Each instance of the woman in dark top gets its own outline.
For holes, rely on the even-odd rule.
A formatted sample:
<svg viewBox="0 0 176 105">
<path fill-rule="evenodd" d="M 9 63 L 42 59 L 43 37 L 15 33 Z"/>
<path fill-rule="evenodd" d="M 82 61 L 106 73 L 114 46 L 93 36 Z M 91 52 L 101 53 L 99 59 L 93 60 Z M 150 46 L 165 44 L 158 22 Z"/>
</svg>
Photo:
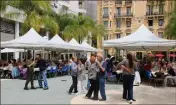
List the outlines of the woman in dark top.
<svg viewBox="0 0 176 105">
<path fill-rule="evenodd" d="M 168 64 L 168 74 L 172 76 L 176 76 L 176 74 L 173 68 L 171 67 L 173 67 L 172 64 Z"/>
<path fill-rule="evenodd" d="M 132 103 L 132 101 L 137 101 L 133 99 L 133 84 L 135 75 L 136 65 L 131 54 L 127 54 L 127 59 L 125 59 L 116 66 L 118 67 L 122 66 L 121 67 L 123 71 L 123 100 L 128 100 L 131 105 Z"/>
</svg>

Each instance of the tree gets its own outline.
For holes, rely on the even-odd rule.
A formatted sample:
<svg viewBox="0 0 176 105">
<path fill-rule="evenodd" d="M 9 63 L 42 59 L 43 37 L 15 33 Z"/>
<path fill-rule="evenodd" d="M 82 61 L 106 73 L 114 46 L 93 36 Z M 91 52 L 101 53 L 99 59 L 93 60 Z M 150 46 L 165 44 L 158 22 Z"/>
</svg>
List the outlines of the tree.
<svg viewBox="0 0 176 105">
<path fill-rule="evenodd" d="M 176 39 L 176 2 L 174 1 L 173 0 L 174 4 L 174 7 L 171 13 L 168 14 L 169 21 L 165 29 L 165 36 L 168 38 L 172 39 Z"/>
<path fill-rule="evenodd" d="M 53 18 L 49 16 L 54 13 L 53 12 L 51 7 L 50 4 L 51 4 L 50 1 L 46 1 L 42 0 L 41 1 L 35 0 L 14 0 L 10 2 L 9 5 L 23 11 L 24 13 L 23 15 L 26 17 L 24 21 L 24 24 L 22 24 L 22 33 L 26 33 L 32 26 L 38 33 L 42 27 L 43 28 L 47 31 L 51 31 L 53 35 L 54 34 L 57 34 L 59 29 L 58 25 L 57 24 Z M 19 13 L 11 11 L 13 12 L 6 15 L 6 16 L 17 17 L 15 16 Z"/>
<path fill-rule="evenodd" d="M 88 16 L 71 15 L 70 17 L 66 19 L 67 18 L 64 18 L 66 22 L 68 22 L 67 19 L 69 20 L 69 22 L 67 26 L 64 26 L 64 29 L 62 29 L 62 33 L 65 39 L 69 39 L 74 38 L 80 43 L 83 42 L 81 41 L 87 37 L 91 36 L 94 39 L 92 40 L 97 40 L 97 36 L 100 39 L 99 37 L 104 36 L 106 30 L 105 29 L 103 25 L 100 25 L 93 21 L 93 19 Z M 62 20 L 62 21 L 58 23 L 61 23 L 65 21 Z M 60 24 L 59 26 L 61 27 Z"/>
</svg>

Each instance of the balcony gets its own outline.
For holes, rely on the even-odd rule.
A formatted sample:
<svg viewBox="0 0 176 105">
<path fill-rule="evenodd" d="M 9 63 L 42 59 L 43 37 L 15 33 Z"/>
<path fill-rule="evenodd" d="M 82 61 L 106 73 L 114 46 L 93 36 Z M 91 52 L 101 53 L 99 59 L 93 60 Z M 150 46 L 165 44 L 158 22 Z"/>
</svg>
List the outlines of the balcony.
<svg viewBox="0 0 176 105">
<path fill-rule="evenodd" d="M 103 18 L 109 18 L 109 15 L 107 14 L 103 14 Z"/>
<path fill-rule="evenodd" d="M 121 6 L 122 5 L 122 1 L 120 0 L 116 0 L 115 3 L 116 6 Z"/>
<path fill-rule="evenodd" d="M 129 14 L 125 13 L 127 14 L 122 14 L 116 13 L 115 16 L 117 18 L 130 18 L 131 17 L 132 18 L 133 17 L 133 13 L 127 13 Z"/>
<path fill-rule="evenodd" d="M 116 28 L 114 32 L 115 33 L 121 33 L 122 32 L 121 28 Z"/>
<path fill-rule="evenodd" d="M 150 12 L 152 13 L 146 12 L 146 17 L 153 17 L 160 16 L 164 16 L 164 12 L 153 12 L 155 13 Z"/>
<path fill-rule="evenodd" d="M 125 5 L 130 6 L 128 5 L 132 5 L 132 0 L 126 0 L 125 3 Z"/>
</svg>

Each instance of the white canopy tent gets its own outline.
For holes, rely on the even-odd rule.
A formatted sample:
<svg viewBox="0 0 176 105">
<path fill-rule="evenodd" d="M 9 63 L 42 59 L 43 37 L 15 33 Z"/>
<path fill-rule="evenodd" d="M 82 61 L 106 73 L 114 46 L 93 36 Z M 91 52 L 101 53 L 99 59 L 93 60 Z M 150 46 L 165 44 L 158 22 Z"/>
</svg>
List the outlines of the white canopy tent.
<svg viewBox="0 0 176 105">
<path fill-rule="evenodd" d="M 80 44 L 73 38 L 72 38 L 69 43 L 70 44 L 75 47 L 79 49 L 80 51 L 84 51 L 89 52 L 90 51 L 91 53 L 92 49 L 88 48 L 87 48 L 84 46 Z"/>
<path fill-rule="evenodd" d="M 56 45 L 58 45 L 62 46 L 66 49 L 71 50 L 78 50 L 78 48 L 76 48 L 70 44 L 64 41 L 61 37 L 56 34 L 50 41 L 52 43 Z"/>
<path fill-rule="evenodd" d="M 176 40 L 171 40 L 163 39 L 153 34 L 145 25 L 141 25 L 141 26 L 138 30 L 131 34 L 127 36 L 117 39 L 110 40 L 104 41 L 104 47 L 116 47 L 120 49 L 128 50 L 133 51 L 143 51 L 147 50 L 154 51 L 165 51 L 170 49 L 174 47 L 175 45 L 176 47 Z"/>
<path fill-rule="evenodd" d="M 98 50 L 87 43 L 86 40 L 84 40 L 81 45 L 85 47 L 86 48 L 91 49 L 93 51 L 97 52 Z"/>
<path fill-rule="evenodd" d="M 41 36 L 32 28 L 27 32 L 27 33 L 20 37 L 10 41 L 1 42 L 1 47 L 4 48 L 19 48 L 28 49 L 32 49 L 43 50 L 45 48 L 60 48 L 64 49 L 64 46 L 56 45 L 52 43 L 51 43 L 46 39 Z"/>
<path fill-rule="evenodd" d="M 20 52 L 24 52 L 24 49 L 14 49 L 6 48 L 2 50 L 1 49 L 1 53 L 7 53 Z"/>
</svg>

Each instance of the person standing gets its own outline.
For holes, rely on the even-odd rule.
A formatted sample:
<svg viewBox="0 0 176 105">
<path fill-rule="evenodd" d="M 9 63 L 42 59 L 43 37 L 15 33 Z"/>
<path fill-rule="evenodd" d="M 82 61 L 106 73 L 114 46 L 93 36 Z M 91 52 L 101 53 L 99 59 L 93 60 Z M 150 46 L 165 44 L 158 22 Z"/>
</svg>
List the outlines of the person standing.
<svg viewBox="0 0 176 105">
<path fill-rule="evenodd" d="M 72 57 L 71 69 L 72 83 L 72 84 L 69 90 L 69 94 L 71 94 L 74 88 L 74 93 L 78 93 L 77 87 L 78 79 L 77 81 L 78 71 L 77 58 L 76 57 Z"/>
<path fill-rule="evenodd" d="M 42 59 L 40 54 L 38 54 L 36 55 L 37 61 L 36 67 L 39 68 L 40 71 L 39 72 L 38 78 L 39 88 L 43 88 L 45 90 L 48 90 L 49 89 L 47 79 L 47 74 L 46 76 L 47 70 L 46 72 L 47 65 L 46 61 L 43 59 Z M 44 87 L 43 87 L 42 82 L 43 80 L 44 82 Z"/>
<path fill-rule="evenodd" d="M 85 93 L 84 79 L 85 80 L 86 80 L 85 73 L 85 68 L 83 59 L 79 59 L 78 62 L 78 91 L 81 95 L 81 93 Z"/>
<path fill-rule="evenodd" d="M 99 71 L 98 63 L 96 61 L 96 54 L 92 53 L 90 57 L 90 62 L 86 63 L 88 64 L 88 77 L 91 85 L 88 91 L 88 92 L 85 97 L 90 99 L 92 95 L 92 92 L 94 92 L 94 95 L 92 99 L 94 100 L 98 100 L 98 96 L 99 84 L 99 78 L 98 80 L 97 75 Z"/>
<path fill-rule="evenodd" d="M 100 94 L 102 98 L 100 101 L 106 101 L 105 85 L 106 75 L 106 69 L 105 71 L 106 66 L 106 62 L 103 61 L 103 56 L 101 54 L 97 54 L 97 56 L 98 66 L 100 70 L 99 73 L 99 80 Z"/>
<path fill-rule="evenodd" d="M 123 69 L 123 100 L 127 100 L 131 105 L 132 103 L 132 101 L 136 101 L 137 100 L 133 99 L 133 84 L 135 75 L 136 65 L 131 54 L 129 54 L 131 53 L 127 54 L 127 59 L 125 59 L 116 66 L 120 67 L 121 66 L 122 71 Z"/>
<path fill-rule="evenodd" d="M 29 90 L 28 85 L 30 81 L 31 83 L 31 89 L 36 89 L 34 86 L 34 82 L 33 78 L 34 68 L 36 64 L 36 62 L 34 59 L 31 64 L 27 66 L 27 64 L 24 65 L 24 68 L 27 68 L 27 77 L 25 85 L 24 90 Z"/>
</svg>

